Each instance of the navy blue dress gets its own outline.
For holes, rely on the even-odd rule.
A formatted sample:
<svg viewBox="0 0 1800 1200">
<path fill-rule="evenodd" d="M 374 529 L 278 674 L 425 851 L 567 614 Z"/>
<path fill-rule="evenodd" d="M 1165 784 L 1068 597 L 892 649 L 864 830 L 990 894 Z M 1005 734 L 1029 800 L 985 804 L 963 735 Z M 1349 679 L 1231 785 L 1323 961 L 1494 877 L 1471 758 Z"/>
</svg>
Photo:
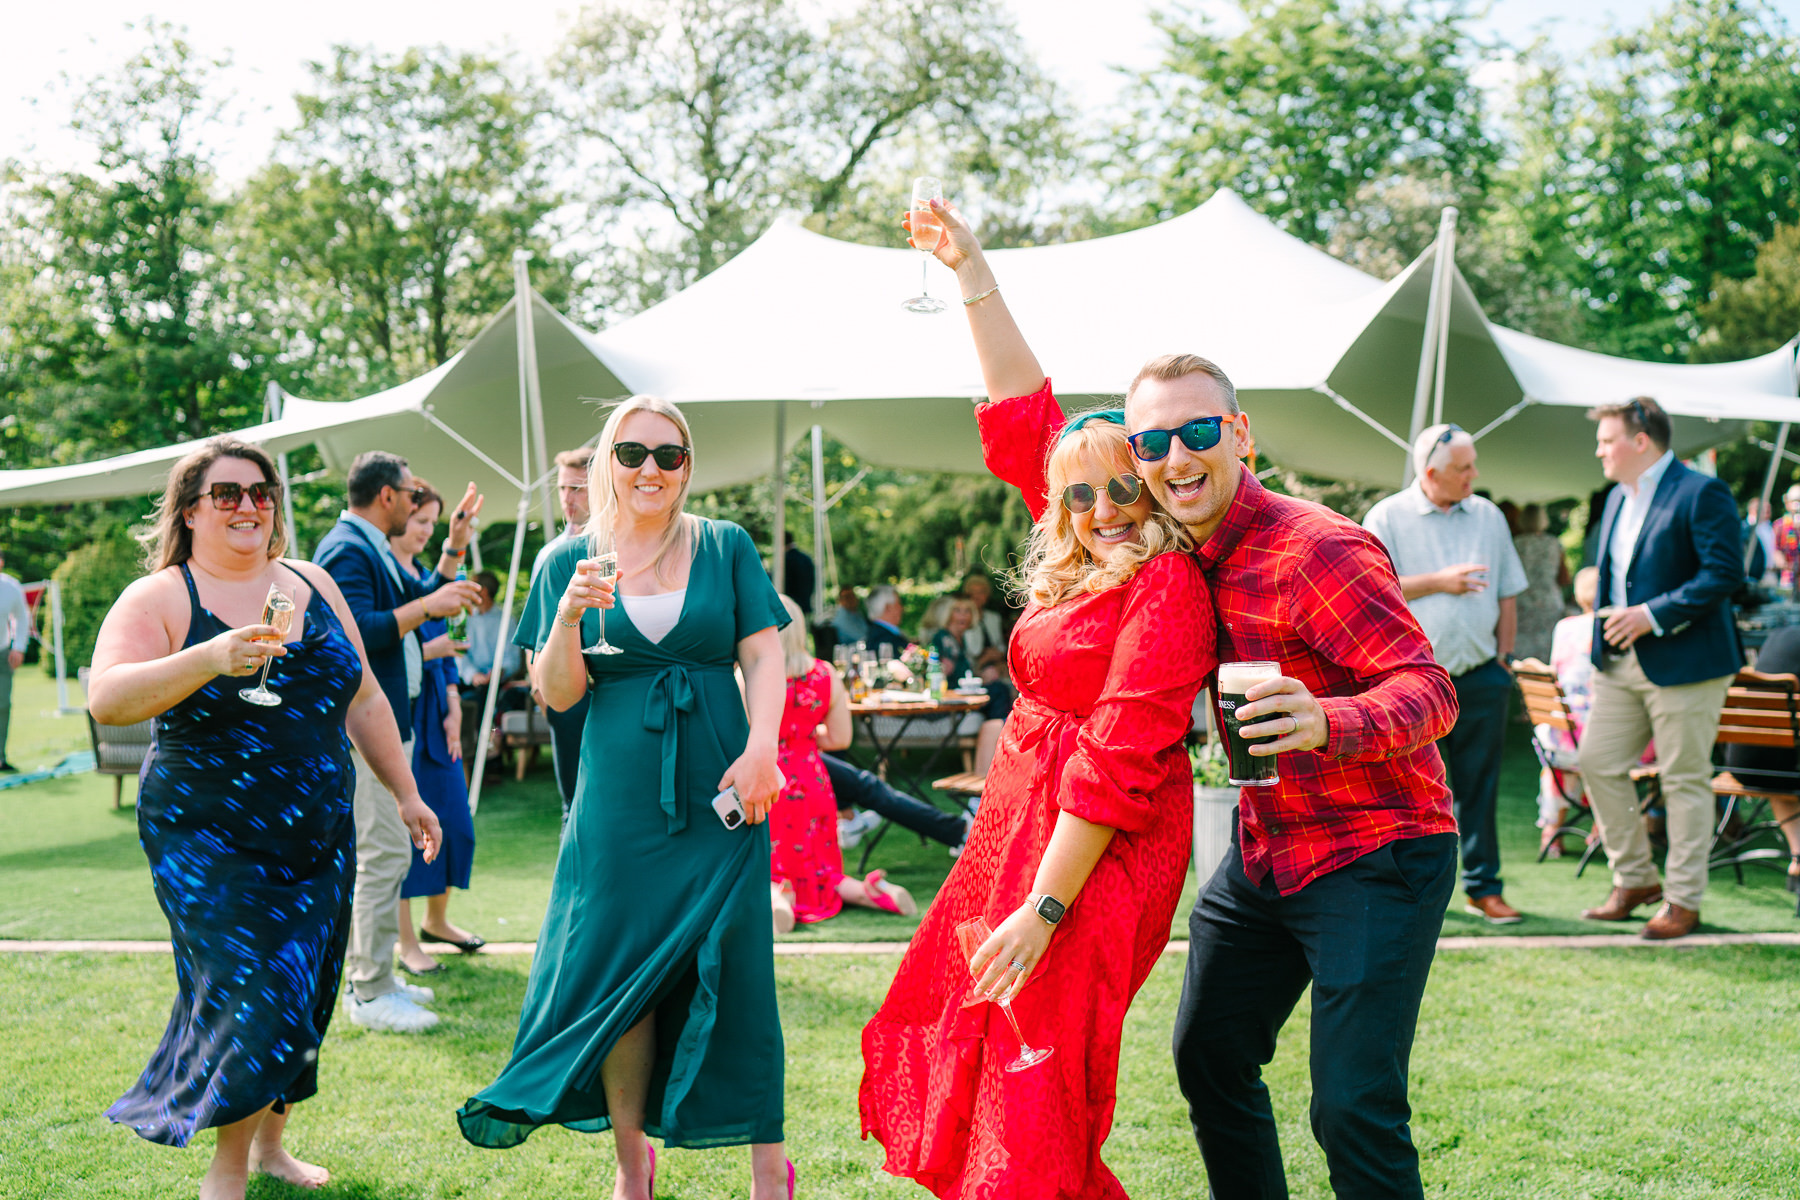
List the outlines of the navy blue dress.
<svg viewBox="0 0 1800 1200">
<path fill-rule="evenodd" d="M 137 818 L 157 897 L 169 921 L 179 989 L 164 1036 L 137 1083 L 106 1112 L 152 1142 L 183 1147 L 199 1130 L 238 1122 L 273 1104 L 279 1109 L 316 1094 L 318 1050 L 330 1021 L 346 948 L 355 870 L 352 765 L 344 718 L 362 680 L 362 662 L 331 607 L 314 588 L 300 640 L 272 662 L 268 684 L 283 700 L 281 707 L 254 707 L 237 696 L 256 679 L 220 676 L 157 718 L 155 743 L 141 775 Z M 228 628 L 201 605 L 186 564 L 181 565 L 192 605 L 186 647 L 202 643 Z"/>
<path fill-rule="evenodd" d="M 432 862 L 426 862 L 420 849 L 414 846 L 411 866 L 400 896 L 406 899 L 441 895 L 449 888 L 468 889 L 475 841 L 467 784 L 460 762 L 451 758 L 444 722 L 449 713 L 447 687 L 457 682 L 454 657 L 446 657 L 424 662 L 420 696 L 413 706 L 414 724 L 413 772 L 421 797 L 439 819 L 441 830 L 440 852 Z M 446 632 L 447 622 L 430 619 L 417 629 L 422 643 Z"/>
</svg>

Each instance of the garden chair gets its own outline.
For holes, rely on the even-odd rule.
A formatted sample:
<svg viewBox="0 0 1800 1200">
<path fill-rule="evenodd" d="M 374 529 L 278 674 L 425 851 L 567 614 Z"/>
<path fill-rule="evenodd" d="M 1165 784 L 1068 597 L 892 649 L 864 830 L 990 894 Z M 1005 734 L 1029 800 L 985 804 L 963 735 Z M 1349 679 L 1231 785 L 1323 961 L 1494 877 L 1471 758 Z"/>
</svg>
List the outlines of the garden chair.
<svg viewBox="0 0 1800 1200">
<path fill-rule="evenodd" d="M 502 757 L 511 752 L 514 758 L 515 778 L 522 782 L 535 760 L 539 748 L 551 744 L 551 730 L 547 717 L 540 706 L 534 702 L 524 709 L 505 712 L 499 718 Z"/>
<path fill-rule="evenodd" d="M 1800 801 L 1800 770 L 1760 768 L 1756 774 L 1780 777 L 1793 781 L 1791 786 L 1777 790 L 1745 786 L 1731 771 L 1721 771 L 1711 782 L 1720 806 L 1708 863 L 1709 871 L 1730 865 L 1742 884 L 1744 864 L 1756 862 L 1786 866 L 1790 852 L 1771 810 L 1770 799 Z M 1787 751 L 1791 761 L 1800 746 L 1800 679 L 1793 675 L 1770 675 L 1747 669 L 1740 671 L 1729 688 L 1720 721 L 1716 745 L 1750 745 Z"/>
<path fill-rule="evenodd" d="M 1540 660 L 1529 658 L 1513 663 L 1515 680 L 1520 690 L 1528 718 L 1534 729 L 1532 747 L 1542 767 L 1550 772 L 1555 786 L 1568 801 L 1573 815 L 1544 842 L 1537 859 L 1540 863 L 1546 859 L 1551 848 L 1567 833 L 1582 836 L 1587 842 L 1577 868 L 1578 878 L 1595 855 L 1600 843 L 1592 837 L 1593 812 L 1584 788 L 1570 788 L 1566 781 L 1579 770 L 1576 751 L 1546 744 L 1537 734 L 1534 727 L 1543 726 L 1566 733 L 1573 744 L 1578 744 L 1578 734 L 1572 713 L 1554 672 Z"/>
<path fill-rule="evenodd" d="M 114 809 L 122 808 L 122 784 L 125 777 L 138 775 L 154 740 L 154 718 L 124 726 L 99 725 L 89 711 L 86 715 L 94 755 L 96 773 L 114 776 Z"/>
</svg>

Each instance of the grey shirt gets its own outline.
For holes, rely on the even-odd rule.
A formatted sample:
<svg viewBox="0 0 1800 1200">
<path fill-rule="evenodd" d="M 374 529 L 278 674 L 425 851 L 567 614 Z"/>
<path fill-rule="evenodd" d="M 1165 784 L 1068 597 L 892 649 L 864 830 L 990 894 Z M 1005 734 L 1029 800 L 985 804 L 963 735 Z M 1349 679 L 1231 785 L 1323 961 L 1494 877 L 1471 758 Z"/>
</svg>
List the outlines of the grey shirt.
<svg viewBox="0 0 1800 1200">
<path fill-rule="evenodd" d="M 0 573 L 0 669 L 5 666 L 6 652 L 10 650 L 24 651 L 28 647 L 31 631 L 31 617 L 21 583 L 11 575 Z"/>
<path fill-rule="evenodd" d="M 1459 595 L 1437 593 L 1409 600 L 1409 606 L 1428 637 L 1437 661 L 1453 676 L 1464 674 L 1496 656 L 1499 601 L 1527 590 L 1528 582 L 1503 514 L 1492 502 L 1473 495 L 1443 511 L 1416 484 L 1375 504 L 1363 523 L 1385 546 L 1400 577 L 1424 574 L 1460 563 L 1475 562 L 1487 565 L 1487 587 Z"/>
</svg>

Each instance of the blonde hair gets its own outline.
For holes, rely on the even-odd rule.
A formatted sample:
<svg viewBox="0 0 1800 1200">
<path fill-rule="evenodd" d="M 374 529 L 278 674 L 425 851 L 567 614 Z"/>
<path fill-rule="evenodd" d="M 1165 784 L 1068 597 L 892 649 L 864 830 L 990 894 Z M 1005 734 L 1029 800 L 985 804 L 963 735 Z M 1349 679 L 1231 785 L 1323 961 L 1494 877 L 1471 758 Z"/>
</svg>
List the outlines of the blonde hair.
<svg viewBox="0 0 1800 1200">
<path fill-rule="evenodd" d="M 928 641 L 937 631 L 947 629 L 949 617 L 952 611 L 958 607 L 966 607 L 971 613 L 972 623 L 979 620 L 978 610 L 972 599 L 958 594 L 941 596 L 931 603 L 921 621 L 920 636 L 922 641 Z"/>
<path fill-rule="evenodd" d="M 1573 578 L 1573 594 L 1578 605 L 1585 613 L 1594 611 L 1597 598 L 1600 575 L 1598 567 L 1591 566 L 1580 569 Z"/>
<path fill-rule="evenodd" d="M 1079 595 L 1098 593 L 1127 582 L 1148 559 L 1168 551 L 1191 551 L 1193 542 L 1182 525 L 1153 503 L 1151 513 L 1139 529 L 1141 542 L 1120 544 L 1105 562 L 1097 561 L 1076 538 L 1071 515 L 1061 496 L 1079 462 L 1085 458 L 1104 464 L 1117 473 L 1137 472 L 1123 426 L 1095 420 L 1061 439 L 1051 452 L 1047 466 L 1049 503 L 1031 532 L 1017 576 L 1028 599 L 1047 608 Z"/>
<path fill-rule="evenodd" d="M 613 446 L 620 426 L 626 418 L 638 412 L 648 412 L 665 417 L 677 427 L 683 445 L 688 451 L 671 517 L 650 566 L 658 581 L 667 583 L 662 572 L 667 559 L 686 539 L 689 523 L 683 519 L 693 473 L 694 453 L 690 428 L 680 410 L 672 403 L 656 396 L 634 395 L 616 406 L 608 416 L 588 467 L 588 494 L 591 507 L 589 519 L 583 531 L 590 544 L 590 553 L 596 553 L 612 542 L 618 510 L 618 497 L 612 486 L 611 465 L 614 461 Z"/>
<path fill-rule="evenodd" d="M 792 679 L 801 677 L 811 670 L 815 660 L 807 645 L 806 634 L 807 628 L 805 615 L 793 599 L 782 593 L 779 598 L 791 621 L 779 631 L 780 641 L 784 657 L 784 669 L 787 678 Z"/>
</svg>

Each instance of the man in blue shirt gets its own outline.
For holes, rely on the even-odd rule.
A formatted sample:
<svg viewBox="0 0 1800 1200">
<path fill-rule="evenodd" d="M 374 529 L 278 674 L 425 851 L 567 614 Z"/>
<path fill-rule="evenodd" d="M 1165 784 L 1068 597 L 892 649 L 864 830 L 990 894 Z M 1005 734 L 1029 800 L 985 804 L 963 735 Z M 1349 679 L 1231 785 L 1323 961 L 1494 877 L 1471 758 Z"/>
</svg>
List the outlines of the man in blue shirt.
<svg viewBox="0 0 1800 1200">
<path fill-rule="evenodd" d="M 403 457 L 376 450 L 357 456 L 348 473 L 348 508 L 324 538 L 313 557 L 335 580 L 359 628 L 368 666 L 392 707 L 408 761 L 413 753 L 412 699 L 420 692 L 422 653 L 414 632 L 426 619 L 446 617 L 478 602 L 480 592 L 472 582 L 443 582 L 464 555 L 482 499 L 471 484 L 450 522 L 450 533 L 436 571 L 417 582 L 399 567 L 387 540 L 403 533 L 417 503 L 412 476 Z M 351 1022 L 368 1029 L 416 1033 L 437 1024 L 437 1016 L 419 1005 L 432 999 L 430 989 L 405 985 L 394 976 L 400 892 L 412 862 L 412 847 L 395 799 L 354 750 L 357 875 L 346 964 Z"/>
</svg>

